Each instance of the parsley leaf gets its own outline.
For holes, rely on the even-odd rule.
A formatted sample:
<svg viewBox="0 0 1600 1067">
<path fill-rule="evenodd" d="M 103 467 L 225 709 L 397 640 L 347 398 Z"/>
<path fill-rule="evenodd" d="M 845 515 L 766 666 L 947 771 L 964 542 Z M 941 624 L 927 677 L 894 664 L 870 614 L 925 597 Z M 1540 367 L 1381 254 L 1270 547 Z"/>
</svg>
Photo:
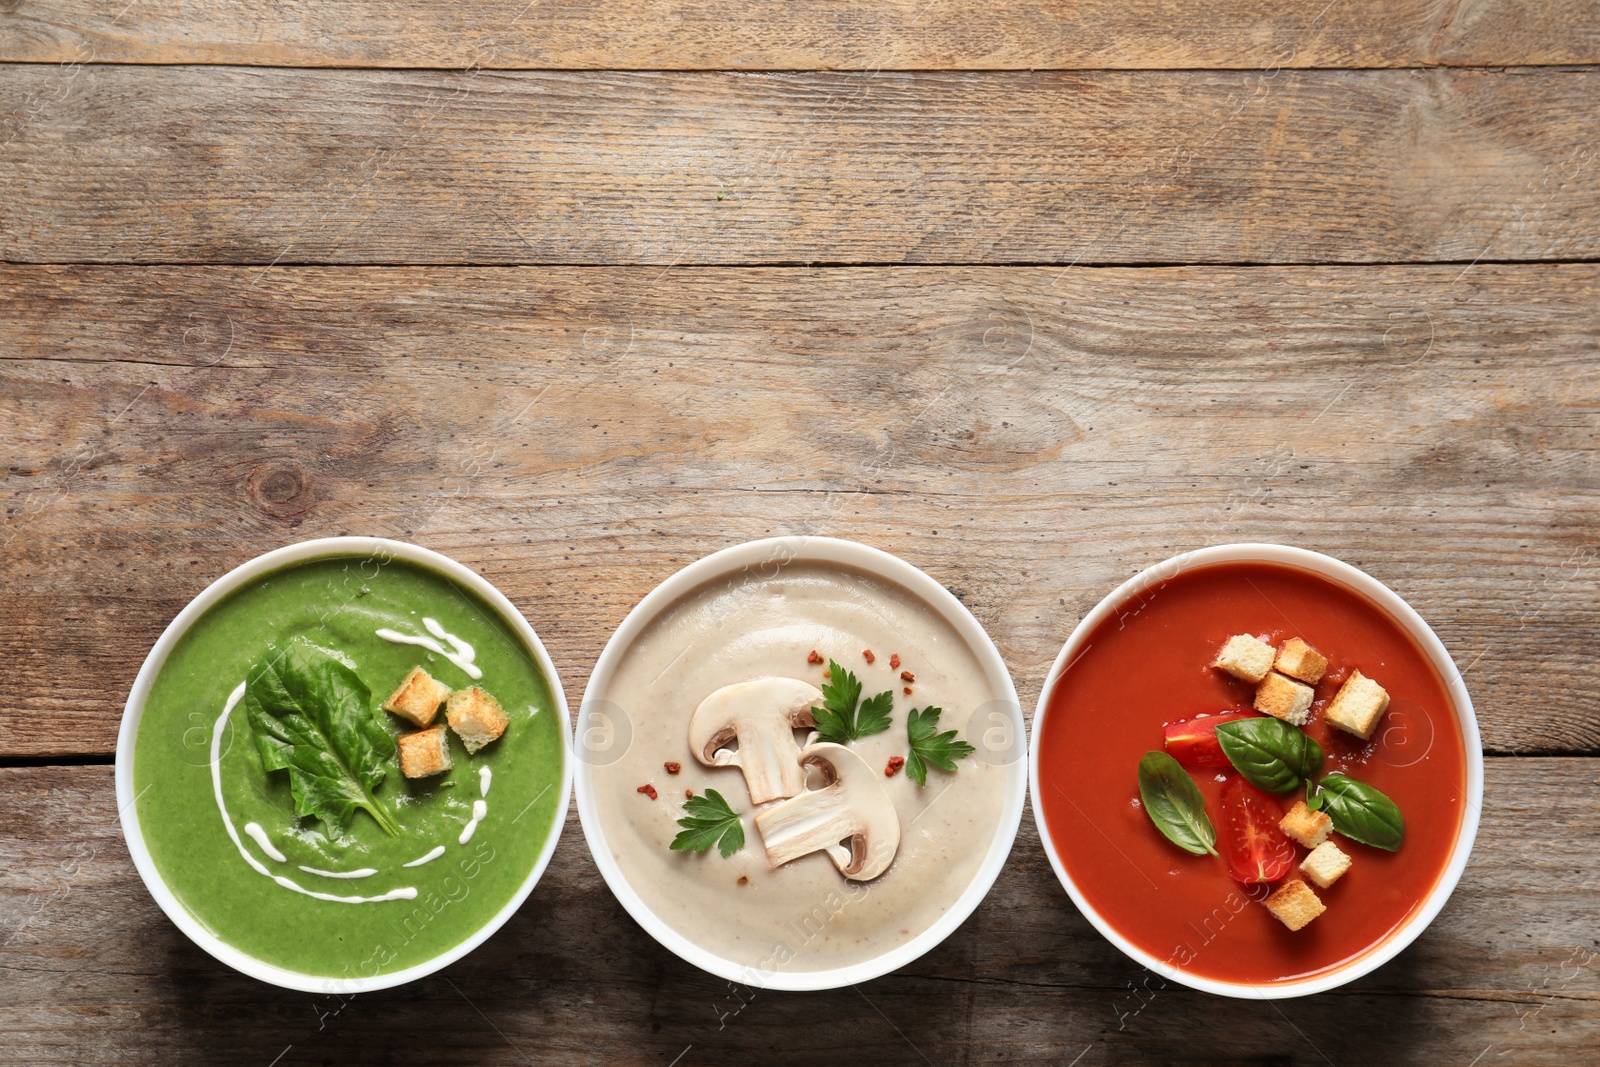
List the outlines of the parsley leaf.
<svg viewBox="0 0 1600 1067">
<path fill-rule="evenodd" d="M 935 733 L 942 709 L 931 706 L 921 710 L 911 709 L 907 719 L 907 732 L 910 748 L 905 767 L 907 776 L 922 786 L 926 785 L 927 763 L 949 772 L 956 771 L 955 761 L 971 755 L 975 750 L 969 743 L 957 739 L 955 730 Z"/>
<path fill-rule="evenodd" d="M 678 825 L 685 828 L 671 842 L 670 849 L 682 851 L 704 851 L 716 844 L 722 857 L 727 858 L 744 846 L 745 838 L 741 818 L 715 789 L 707 789 L 705 793 L 688 799 L 685 804 L 686 817 L 678 819 Z"/>
<path fill-rule="evenodd" d="M 387 776 L 397 745 L 373 711 L 370 691 L 353 670 L 327 651 L 309 643 L 294 642 L 266 658 L 246 676 L 245 707 L 266 771 L 287 770 L 297 815 L 321 818 L 332 830 L 346 831 L 356 810 L 365 810 L 391 836 L 400 829 L 374 792 Z"/>
<path fill-rule="evenodd" d="M 829 681 L 822 686 L 826 707 L 811 709 L 821 740 L 842 744 L 887 730 L 891 722 L 892 690 L 886 690 L 864 701 L 860 700 L 862 686 L 855 676 L 830 658 L 828 670 Z"/>
<path fill-rule="evenodd" d="M 892 690 L 885 690 L 875 696 L 862 701 L 858 710 L 855 737 L 867 736 L 888 730 L 891 722 Z"/>
</svg>

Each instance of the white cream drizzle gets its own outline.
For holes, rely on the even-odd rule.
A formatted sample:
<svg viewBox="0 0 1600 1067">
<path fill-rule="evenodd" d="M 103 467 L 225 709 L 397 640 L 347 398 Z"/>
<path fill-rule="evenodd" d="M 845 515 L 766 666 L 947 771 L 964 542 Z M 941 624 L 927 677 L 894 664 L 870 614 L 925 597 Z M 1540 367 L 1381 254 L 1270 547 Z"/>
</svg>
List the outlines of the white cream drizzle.
<svg viewBox="0 0 1600 1067">
<path fill-rule="evenodd" d="M 275 847 L 262 827 L 257 823 L 252 821 L 245 825 L 244 830 L 270 858 L 280 863 L 287 862 L 287 857 Z"/>
<path fill-rule="evenodd" d="M 241 682 L 232 692 L 214 726 L 210 761 L 215 799 L 226 830 L 241 855 L 254 870 L 285 888 L 317 899 L 345 903 L 364 903 L 417 898 L 418 892 L 415 887 L 400 887 L 378 896 L 339 896 L 306 889 L 285 876 L 274 875 L 245 848 L 224 803 L 220 767 L 220 744 L 228 717 L 245 694 L 247 683 Z"/>
<path fill-rule="evenodd" d="M 475 650 L 473 646 L 445 630 L 434 618 L 423 617 L 422 624 L 434 637 L 404 634 L 388 628 L 380 628 L 375 631 L 375 636 L 393 643 L 415 645 L 426 649 L 446 658 L 474 680 L 481 680 L 483 672 L 475 663 Z M 447 651 L 440 641 L 448 643 L 454 651 Z"/>
<path fill-rule="evenodd" d="M 304 872 L 322 877 L 340 879 L 355 879 L 369 877 L 379 872 L 375 869 L 366 868 L 345 872 L 326 871 L 299 864 L 299 869 Z"/>
<path fill-rule="evenodd" d="M 473 646 L 445 630 L 438 621 L 430 617 L 423 617 L 423 625 L 435 637 L 446 642 L 454 649 L 455 653 L 470 664 L 475 661 L 475 651 Z"/>
<path fill-rule="evenodd" d="M 479 772 L 480 784 L 480 796 L 486 797 L 489 791 L 492 780 L 492 772 L 490 767 L 486 765 L 481 767 Z"/>
<path fill-rule="evenodd" d="M 463 845 L 467 844 L 473 835 L 478 825 L 487 814 L 487 803 L 482 799 L 474 801 L 471 820 L 466 824 L 459 837 L 459 843 Z"/>
<path fill-rule="evenodd" d="M 440 844 L 421 857 L 412 861 L 403 864 L 403 866 L 408 868 L 421 866 L 443 855 L 446 851 L 445 846 Z"/>
</svg>

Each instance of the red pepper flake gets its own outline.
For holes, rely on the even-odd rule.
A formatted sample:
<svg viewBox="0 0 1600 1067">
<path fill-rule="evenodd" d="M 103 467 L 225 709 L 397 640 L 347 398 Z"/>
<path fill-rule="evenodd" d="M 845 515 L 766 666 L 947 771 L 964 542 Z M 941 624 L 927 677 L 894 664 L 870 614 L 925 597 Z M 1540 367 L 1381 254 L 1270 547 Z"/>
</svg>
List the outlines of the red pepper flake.
<svg viewBox="0 0 1600 1067">
<path fill-rule="evenodd" d="M 636 792 L 646 795 L 652 800 L 656 800 L 658 796 L 657 792 L 654 786 L 650 784 L 646 784 L 637 788 Z"/>
<path fill-rule="evenodd" d="M 748 876 L 741 875 L 737 880 L 737 884 L 741 886 L 747 885 L 749 882 Z"/>
<path fill-rule="evenodd" d="M 905 760 L 903 757 L 896 755 L 889 758 L 884 772 L 886 777 L 892 777 L 904 766 Z"/>
<path fill-rule="evenodd" d="M 808 664 L 816 665 L 821 664 L 825 661 L 816 650 L 812 650 L 809 654 L 807 660 Z"/>
<path fill-rule="evenodd" d="M 900 677 L 904 682 L 911 683 L 915 683 L 915 677 L 911 671 L 902 671 Z"/>
<path fill-rule="evenodd" d="M 685 795 L 686 799 L 693 798 L 695 794 L 692 789 L 685 789 Z"/>
<path fill-rule="evenodd" d="M 912 689 L 909 687 L 905 687 L 903 690 L 904 695 L 909 696 L 912 694 Z"/>
<path fill-rule="evenodd" d="M 663 764 L 666 772 L 671 775 L 678 775 L 681 771 L 681 763 L 674 761 L 668 761 Z"/>
<path fill-rule="evenodd" d="M 863 655 L 867 663 L 870 665 L 874 663 L 876 658 L 874 654 L 870 649 L 863 650 Z"/>
<path fill-rule="evenodd" d="M 898 653 L 891 654 L 890 663 L 891 669 L 898 670 L 902 661 Z"/>
</svg>

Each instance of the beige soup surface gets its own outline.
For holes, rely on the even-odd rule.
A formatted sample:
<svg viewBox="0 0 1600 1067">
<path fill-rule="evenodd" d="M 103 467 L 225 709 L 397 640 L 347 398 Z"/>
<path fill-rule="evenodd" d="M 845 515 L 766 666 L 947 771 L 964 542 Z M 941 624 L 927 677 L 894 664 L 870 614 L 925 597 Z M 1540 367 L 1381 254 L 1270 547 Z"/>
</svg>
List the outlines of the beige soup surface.
<svg viewBox="0 0 1600 1067">
<path fill-rule="evenodd" d="M 953 906 L 977 873 L 1001 822 L 1009 768 L 987 759 L 978 733 L 985 718 L 1005 696 L 989 683 L 974 651 L 933 607 L 900 585 L 849 567 L 796 562 L 764 575 L 752 572 L 702 585 L 656 617 L 626 651 L 606 690 L 586 697 L 625 719 L 630 738 L 621 757 L 594 767 L 595 805 L 615 861 L 633 889 L 656 916 L 704 950 L 764 972 L 830 969 L 870 960 L 916 937 Z M 861 679 L 863 698 L 891 689 L 894 715 L 888 729 L 849 744 L 875 770 L 901 825 L 899 849 L 887 871 L 868 881 L 847 880 L 825 852 L 815 852 L 773 869 L 752 816 L 773 805 L 753 805 L 741 768 L 705 766 L 690 749 L 689 726 L 698 704 L 723 686 L 768 677 L 797 679 L 821 689 L 830 657 Z M 892 757 L 908 755 L 907 714 L 930 705 L 942 708 L 939 731 L 951 729 L 980 747 L 951 773 L 930 767 L 923 788 L 904 773 L 882 774 Z M 725 860 L 715 849 L 699 853 L 671 851 L 688 790 L 700 793 L 716 789 L 743 818 L 745 846 Z M 813 731 L 801 727 L 794 736 L 804 746 Z M 653 785 L 657 800 L 638 789 Z M 807 662 L 814 650 L 823 663 Z"/>
</svg>

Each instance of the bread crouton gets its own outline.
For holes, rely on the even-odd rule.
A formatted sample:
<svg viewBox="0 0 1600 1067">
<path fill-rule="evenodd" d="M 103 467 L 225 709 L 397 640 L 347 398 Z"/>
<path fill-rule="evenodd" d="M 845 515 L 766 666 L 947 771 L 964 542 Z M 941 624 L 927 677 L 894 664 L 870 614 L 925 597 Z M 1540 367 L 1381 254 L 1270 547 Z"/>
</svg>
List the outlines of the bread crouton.
<svg viewBox="0 0 1600 1067">
<path fill-rule="evenodd" d="M 1242 634 L 1231 636 L 1217 654 L 1211 665 L 1243 680 L 1254 683 L 1262 680 L 1271 668 L 1274 656 L 1272 646 L 1251 635 Z"/>
<path fill-rule="evenodd" d="M 1355 670 L 1343 684 L 1324 713 L 1328 722 L 1364 740 L 1369 739 L 1389 703 L 1389 695 L 1381 685 Z"/>
<path fill-rule="evenodd" d="M 1285 642 L 1279 651 L 1273 666 L 1278 671 L 1305 683 L 1313 685 L 1320 681 L 1328 666 L 1328 660 L 1301 638 L 1295 637 Z"/>
<path fill-rule="evenodd" d="M 1326 841 L 1331 832 L 1332 824 L 1330 817 L 1322 811 L 1312 812 L 1303 800 L 1298 800 L 1280 822 L 1280 827 L 1286 835 L 1304 847 L 1314 849 Z"/>
<path fill-rule="evenodd" d="M 476 686 L 450 694 L 446 709 L 447 721 L 470 754 L 499 738 L 507 728 L 508 718 L 496 700 L 481 689 Z"/>
<path fill-rule="evenodd" d="M 1328 888 L 1342 876 L 1351 866 L 1351 859 L 1331 841 L 1323 841 L 1299 864 L 1299 869 L 1313 882 L 1319 887 Z"/>
<path fill-rule="evenodd" d="M 397 689 L 383 702 L 382 708 L 407 720 L 418 727 L 427 727 L 433 720 L 439 707 L 451 695 L 451 689 L 432 678 L 422 667 L 418 666 L 408 673 Z"/>
<path fill-rule="evenodd" d="M 452 765 L 449 753 L 447 735 L 443 726 L 436 726 L 428 729 L 401 734 L 397 740 L 401 771 L 406 778 L 419 778 L 435 775 L 451 769 Z"/>
<path fill-rule="evenodd" d="M 1291 931 L 1298 931 L 1326 910 L 1325 906 L 1310 888 L 1301 879 L 1291 879 L 1283 884 L 1264 901 L 1265 907 Z"/>
<path fill-rule="evenodd" d="M 1280 719 L 1297 726 L 1303 726 L 1310 719 L 1310 708 L 1314 695 L 1313 688 L 1274 672 L 1267 675 L 1257 688 L 1254 704 L 1256 710 Z"/>
</svg>

